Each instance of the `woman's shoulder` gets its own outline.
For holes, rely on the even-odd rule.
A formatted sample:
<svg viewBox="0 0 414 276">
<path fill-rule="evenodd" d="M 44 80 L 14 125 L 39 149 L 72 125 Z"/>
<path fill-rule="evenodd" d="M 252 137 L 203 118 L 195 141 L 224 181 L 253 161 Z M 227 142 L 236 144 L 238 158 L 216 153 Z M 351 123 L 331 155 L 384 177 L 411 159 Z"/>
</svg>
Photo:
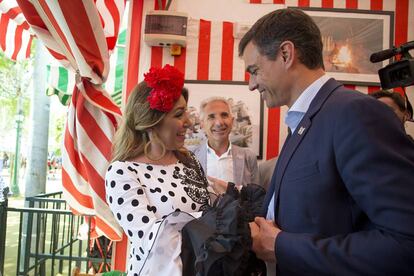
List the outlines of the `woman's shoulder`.
<svg viewBox="0 0 414 276">
<path fill-rule="evenodd" d="M 126 177 L 131 174 L 131 173 L 135 175 L 138 173 L 139 167 L 139 163 L 135 162 L 127 161 L 113 161 L 108 167 L 106 174 L 107 177 L 114 177 L 118 178 L 122 177 Z"/>
</svg>

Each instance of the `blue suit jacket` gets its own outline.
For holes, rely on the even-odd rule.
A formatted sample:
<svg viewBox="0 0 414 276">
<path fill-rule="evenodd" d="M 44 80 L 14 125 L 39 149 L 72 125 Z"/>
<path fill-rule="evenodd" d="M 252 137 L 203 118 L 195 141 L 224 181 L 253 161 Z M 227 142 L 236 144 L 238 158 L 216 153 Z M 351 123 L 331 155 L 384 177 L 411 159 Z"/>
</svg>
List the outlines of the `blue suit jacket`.
<svg viewBox="0 0 414 276">
<path fill-rule="evenodd" d="M 275 222 L 282 230 L 275 243 L 278 275 L 414 275 L 414 143 L 409 140 L 397 118 L 390 108 L 370 97 L 347 89 L 331 78 L 321 89 L 312 102 L 308 111 L 292 135 L 285 143 L 278 160 L 269 190 L 264 203 L 266 210 L 272 196 L 275 195 Z"/>
</svg>

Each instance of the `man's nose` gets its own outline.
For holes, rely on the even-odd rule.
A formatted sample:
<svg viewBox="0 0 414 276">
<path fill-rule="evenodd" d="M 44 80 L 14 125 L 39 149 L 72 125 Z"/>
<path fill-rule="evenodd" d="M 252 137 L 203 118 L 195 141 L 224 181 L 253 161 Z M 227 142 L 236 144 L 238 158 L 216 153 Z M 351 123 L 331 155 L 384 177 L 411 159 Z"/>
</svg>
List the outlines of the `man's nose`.
<svg viewBox="0 0 414 276">
<path fill-rule="evenodd" d="M 256 90 L 258 88 L 258 84 L 257 84 L 255 76 L 250 75 L 249 82 L 249 90 L 252 91 Z"/>
</svg>

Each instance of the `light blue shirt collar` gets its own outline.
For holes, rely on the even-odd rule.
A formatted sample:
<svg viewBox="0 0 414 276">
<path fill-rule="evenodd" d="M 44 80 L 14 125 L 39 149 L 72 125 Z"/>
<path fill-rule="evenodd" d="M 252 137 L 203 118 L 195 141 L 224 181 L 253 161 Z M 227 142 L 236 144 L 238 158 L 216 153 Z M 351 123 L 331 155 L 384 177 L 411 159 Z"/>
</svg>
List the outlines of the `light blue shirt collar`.
<svg viewBox="0 0 414 276">
<path fill-rule="evenodd" d="M 314 98 L 323 85 L 331 78 L 324 74 L 323 76 L 316 80 L 304 90 L 288 111 L 285 119 L 285 123 L 290 129 L 293 134 L 295 130 L 305 114 L 308 110 L 311 103 Z"/>
</svg>

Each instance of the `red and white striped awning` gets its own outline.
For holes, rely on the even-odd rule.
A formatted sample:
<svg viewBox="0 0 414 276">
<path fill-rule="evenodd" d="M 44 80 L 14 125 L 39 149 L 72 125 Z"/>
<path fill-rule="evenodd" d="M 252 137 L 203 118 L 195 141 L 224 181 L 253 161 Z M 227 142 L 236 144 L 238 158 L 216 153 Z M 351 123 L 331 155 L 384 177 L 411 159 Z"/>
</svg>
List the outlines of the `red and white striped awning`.
<svg viewBox="0 0 414 276">
<path fill-rule="evenodd" d="M 69 1 L 39 0 L 18 0 L 17 2 L 31 28 L 36 35 L 44 44 L 52 55 L 66 67 L 71 69 L 77 73 L 77 83 L 74 89 L 71 103 L 69 108 L 64 140 L 62 180 L 64 196 L 72 210 L 76 213 L 95 215 L 95 229 L 97 235 L 104 235 L 113 240 L 120 240 L 122 236 L 122 231 L 106 204 L 104 179 L 107 167 L 110 162 L 112 139 L 121 116 L 121 111 L 108 94 L 102 87 L 107 78 L 109 70 L 109 55 L 115 45 L 125 4 L 125 0 L 73 0 Z"/>
<path fill-rule="evenodd" d="M 0 0 L 0 48 L 5 54 L 9 58 L 13 60 L 22 60 L 28 58 L 30 55 L 30 50 L 31 44 L 33 37 L 29 30 L 30 28 L 23 15 L 15 0 Z"/>
</svg>

